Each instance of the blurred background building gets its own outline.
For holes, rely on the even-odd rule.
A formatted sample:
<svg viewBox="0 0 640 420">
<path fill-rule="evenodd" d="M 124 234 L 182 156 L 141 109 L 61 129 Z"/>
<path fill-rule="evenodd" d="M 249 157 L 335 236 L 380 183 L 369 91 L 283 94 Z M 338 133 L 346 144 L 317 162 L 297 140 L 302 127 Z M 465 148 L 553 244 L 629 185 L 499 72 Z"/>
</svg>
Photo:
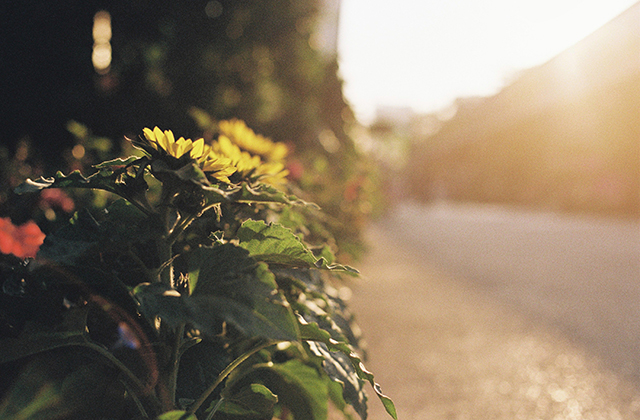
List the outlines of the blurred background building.
<svg viewBox="0 0 640 420">
<path fill-rule="evenodd" d="M 479 98 L 460 98 L 448 109 L 439 114 L 414 115 L 411 121 L 394 120 L 411 146 L 405 151 L 405 175 L 408 182 L 406 193 L 411 197 L 426 201 L 441 199 L 514 204 L 557 210 L 599 212 L 640 215 L 640 2 L 632 7 L 572 47 L 540 66 L 523 71 L 506 87 L 494 96 Z M 390 114 L 386 111 L 372 126 L 372 133 L 383 143 L 388 143 Z"/>
</svg>

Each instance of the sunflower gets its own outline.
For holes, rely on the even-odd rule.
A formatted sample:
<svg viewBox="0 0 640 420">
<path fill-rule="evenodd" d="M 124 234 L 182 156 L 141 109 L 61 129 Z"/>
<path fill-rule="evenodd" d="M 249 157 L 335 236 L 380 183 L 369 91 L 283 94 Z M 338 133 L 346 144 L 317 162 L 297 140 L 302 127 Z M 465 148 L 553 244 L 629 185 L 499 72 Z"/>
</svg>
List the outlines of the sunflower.
<svg viewBox="0 0 640 420">
<path fill-rule="evenodd" d="M 247 176 L 260 165 L 261 161 L 260 157 L 256 155 L 252 155 L 247 152 L 242 150 L 227 137 L 221 134 L 213 146 L 215 152 L 230 159 L 235 168 L 237 173 L 244 178 Z"/>
<path fill-rule="evenodd" d="M 288 173 L 284 168 L 284 164 L 280 162 L 263 162 L 260 156 L 251 154 L 243 150 L 235 144 L 225 135 L 220 135 L 217 142 L 214 145 L 214 151 L 230 159 L 236 170 L 236 174 L 242 179 L 257 180 L 274 185 L 283 184 L 286 180 L 285 178 Z"/>
<path fill-rule="evenodd" d="M 190 160 L 195 161 L 203 172 L 208 173 L 214 178 L 222 182 L 231 183 L 228 177 L 237 170 L 230 159 L 217 153 L 201 138 L 195 141 L 181 137 L 177 141 L 171 129 L 163 131 L 156 126 L 153 130 L 146 128 L 143 129 L 143 134 L 137 141 L 133 141 L 134 145 L 140 148 L 152 157 L 161 159 L 168 157 L 173 160 Z"/>
<path fill-rule="evenodd" d="M 255 155 L 259 156 L 266 161 L 282 161 L 286 156 L 288 152 L 288 148 L 285 144 L 273 141 L 261 135 L 255 133 L 252 129 L 247 126 L 245 122 L 234 118 L 235 119 L 219 121 L 218 128 L 221 136 L 225 136 L 243 150 Z"/>
<path fill-rule="evenodd" d="M 287 177 L 289 173 L 284 164 L 280 162 L 265 162 L 258 166 L 253 173 L 253 177 L 261 182 L 275 186 L 279 186 L 284 185 L 287 181 Z"/>
<path fill-rule="evenodd" d="M 176 142 L 173 132 L 169 130 L 162 131 L 157 125 L 153 130 L 146 128 L 143 129 L 144 136 L 148 142 L 155 150 L 160 152 L 164 151 L 168 155 L 173 157 L 179 159 L 188 152 L 191 158 L 196 159 L 202 158 L 205 150 L 204 138 L 194 141 L 180 137 Z"/>
</svg>

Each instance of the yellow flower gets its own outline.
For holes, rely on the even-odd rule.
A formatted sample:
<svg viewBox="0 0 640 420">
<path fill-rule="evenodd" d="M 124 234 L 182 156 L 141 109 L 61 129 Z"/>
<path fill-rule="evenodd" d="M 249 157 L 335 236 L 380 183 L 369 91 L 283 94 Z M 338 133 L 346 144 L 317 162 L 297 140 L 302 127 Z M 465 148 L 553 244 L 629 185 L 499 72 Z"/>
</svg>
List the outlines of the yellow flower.
<svg viewBox="0 0 640 420">
<path fill-rule="evenodd" d="M 281 162 L 263 162 L 259 156 L 251 154 L 242 150 L 225 135 L 220 135 L 217 142 L 213 145 L 216 152 L 230 159 L 236 169 L 236 173 L 243 179 L 252 181 L 257 180 L 274 185 L 283 184 L 286 180 L 285 178 L 288 173 Z"/>
<path fill-rule="evenodd" d="M 262 182 L 275 186 L 279 186 L 284 185 L 287 181 L 286 177 L 290 173 L 285 167 L 283 163 L 279 162 L 265 162 L 256 168 L 256 170 L 253 174 L 256 179 Z"/>
<path fill-rule="evenodd" d="M 220 133 L 228 138 L 242 149 L 252 154 L 261 156 L 266 161 L 280 161 L 284 159 L 288 152 L 287 146 L 283 143 L 275 142 L 261 135 L 257 134 L 242 121 L 237 119 L 219 121 L 218 126 Z"/>
<path fill-rule="evenodd" d="M 209 145 L 204 145 L 204 147 L 206 152 L 201 159 L 196 159 L 203 172 L 211 172 L 213 177 L 226 183 L 231 183 L 228 177 L 235 173 L 237 169 L 233 164 L 234 163 L 230 159 L 220 155 L 214 151 Z"/>
<path fill-rule="evenodd" d="M 199 139 L 195 141 L 181 137 L 177 140 L 171 130 L 162 131 L 160 128 L 156 127 L 152 130 L 148 128 L 143 129 L 144 136 L 150 146 L 158 152 L 163 152 L 176 159 L 180 159 L 186 155 L 197 163 L 203 172 L 208 172 L 216 179 L 230 184 L 228 177 L 234 173 L 236 169 L 231 159 L 220 155 L 213 150 L 210 146 L 205 144 L 204 139 Z"/>
<path fill-rule="evenodd" d="M 254 156 L 240 149 L 237 145 L 233 144 L 228 137 L 221 135 L 218 140 L 214 145 L 217 152 L 230 159 L 232 163 L 236 168 L 237 171 L 243 178 L 247 176 L 260 165 L 261 161 L 259 156 Z"/>
<path fill-rule="evenodd" d="M 143 129 L 144 136 L 157 151 L 163 150 L 169 155 L 179 159 L 188 152 L 192 158 L 196 159 L 201 158 L 204 150 L 204 139 L 200 139 L 193 142 L 189 139 L 185 139 L 181 137 L 176 141 L 173 133 L 170 129 L 163 132 L 160 128 L 156 127 L 152 130 L 148 128 Z"/>
</svg>

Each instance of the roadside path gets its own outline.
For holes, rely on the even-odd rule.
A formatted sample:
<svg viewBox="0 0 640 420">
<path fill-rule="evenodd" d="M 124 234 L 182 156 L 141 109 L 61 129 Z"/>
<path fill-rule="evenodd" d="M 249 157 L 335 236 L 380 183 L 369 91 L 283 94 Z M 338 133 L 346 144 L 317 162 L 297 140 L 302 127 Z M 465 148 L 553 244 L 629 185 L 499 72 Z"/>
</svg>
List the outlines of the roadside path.
<svg viewBox="0 0 640 420">
<path fill-rule="evenodd" d="M 366 239 L 371 248 L 366 258 L 357 265 L 363 276 L 353 284 L 350 305 L 368 343 L 367 368 L 373 372 L 385 393 L 395 401 L 400 420 L 615 420 L 640 419 L 640 385 L 625 380 L 606 368 L 596 357 L 585 352 L 557 331 L 528 319 L 510 307 L 436 270 L 421 251 L 409 245 L 390 227 L 379 224 L 371 227 L 366 234 Z M 390 418 L 370 391 L 370 420 L 381 420 Z"/>
</svg>

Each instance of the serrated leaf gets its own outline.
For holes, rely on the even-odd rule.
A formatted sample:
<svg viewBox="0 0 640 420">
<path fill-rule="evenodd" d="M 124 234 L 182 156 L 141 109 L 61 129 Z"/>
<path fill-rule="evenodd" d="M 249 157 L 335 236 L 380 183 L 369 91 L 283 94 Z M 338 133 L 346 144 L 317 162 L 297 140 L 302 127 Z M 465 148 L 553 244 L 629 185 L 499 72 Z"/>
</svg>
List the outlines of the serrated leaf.
<svg viewBox="0 0 640 420">
<path fill-rule="evenodd" d="M 297 322 L 290 307 L 282 295 L 278 292 L 275 277 L 264 263 L 259 263 L 248 255 L 248 251 L 231 244 L 212 247 L 201 247 L 187 254 L 191 296 L 172 296 L 166 294 L 167 290 L 155 290 L 161 286 L 156 285 L 146 290 L 136 291 L 136 295 L 141 301 L 142 309 L 148 317 L 157 315 L 174 324 L 182 322 L 195 324 L 205 332 L 216 332 L 222 320 L 229 322 L 246 335 L 268 338 L 266 339 L 292 341 L 298 339 Z"/>
<path fill-rule="evenodd" d="M 241 202 L 269 202 L 293 205 L 309 206 L 310 207 L 319 208 L 316 204 L 304 201 L 293 195 L 288 195 L 274 187 L 266 184 L 260 184 L 250 185 L 246 183 L 243 183 L 238 190 L 233 193 L 230 197 L 232 201 Z"/>
<path fill-rule="evenodd" d="M 36 180 L 27 179 L 24 183 L 15 188 L 15 192 L 19 194 L 34 192 L 47 188 L 86 188 L 101 189 L 116 193 L 121 189 L 124 184 L 123 176 L 126 176 L 124 169 L 117 170 L 113 170 L 109 168 L 105 168 L 87 177 L 86 177 L 76 170 L 66 175 L 59 170 L 55 176 L 47 178 L 43 177 Z"/>
<path fill-rule="evenodd" d="M 367 415 L 367 398 L 363 386 L 363 381 L 361 381 L 354 369 L 348 356 L 341 352 L 330 352 L 324 343 L 313 341 L 307 342 L 311 351 L 323 360 L 322 365 L 325 371 L 332 380 L 339 383 L 342 388 L 342 399 L 353 406 L 355 410 L 362 419 L 365 419 Z"/>
<path fill-rule="evenodd" d="M 248 250 L 251 256 L 258 260 L 273 263 L 292 266 L 314 267 L 318 260 L 313 254 L 291 230 L 286 228 L 281 225 L 272 223 L 268 224 L 262 221 L 250 220 L 246 220 L 238 230 L 237 234 L 241 247 Z"/>
<path fill-rule="evenodd" d="M 228 189 L 223 189 L 215 185 L 205 186 L 203 184 L 202 188 L 203 194 L 207 204 L 207 206 L 211 206 L 217 204 L 229 201 L 229 197 L 235 190 L 234 188 Z"/>
<path fill-rule="evenodd" d="M 301 338 L 304 340 L 321 342 L 325 344 L 328 350 L 332 352 L 341 352 L 348 356 L 355 371 L 359 378 L 369 382 L 388 413 L 392 418 L 397 420 L 397 413 L 393 401 L 387 396 L 383 394 L 380 385 L 375 382 L 374 375 L 366 369 L 360 357 L 352 351 L 351 347 L 346 343 L 337 341 L 332 338 L 329 332 L 323 330 L 315 323 L 300 323 Z"/>
<path fill-rule="evenodd" d="M 353 328 L 353 316 L 349 312 L 344 302 L 339 296 L 339 291 L 324 283 L 321 271 L 285 268 L 275 268 L 272 270 L 276 276 L 276 280 L 281 288 L 288 291 L 292 286 L 304 293 L 306 299 L 300 299 L 290 302 L 295 311 L 308 323 L 317 322 L 320 328 L 330 333 L 331 337 L 339 341 L 345 341 L 357 347 L 359 340 L 357 329 Z"/>
<path fill-rule="evenodd" d="M 88 187 L 89 179 L 85 177 L 78 171 L 72 171 L 69 175 L 65 175 L 59 170 L 54 177 L 41 177 L 35 180 L 28 179 L 13 190 L 18 194 L 22 194 L 36 192 L 46 188 L 54 187 L 58 188 L 71 187 Z"/>
<path fill-rule="evenodd" d="M 45 178 L 44 176 L 36 180 L 28 179 L 13 190 L 18 194 L 33 193 L 48 188 L 83 188 L 104 190 L 118 195 L 130 201 L 136 202 L 139 206 L 144 208 L 151 213 L 152 211 L 149 206 L 145 195 L 148 188 L 148 185 L 141 174 L 131 175 L 125 167 L 108 166 L 100 168 L 98 172 L 86 177 L 78 171 L 74 171 L 67 175 L 59 171 L 54 177 Z"/>
<path fill-rule="evenodd" d="M 289 229 L 279 224 L 253 220 L 247 220 L 241 226 L 237 233 L 241 247 L 248 250 L 253 258 L 269 263 L 295 267 L 303 267 L 345 271 L 356 274 L 357 270 L 350 267 L 336 264 L 330 266 L 324 258 L 317 258 L 298 237 Z"/>
<path fill-rule="evenodd" d="M 131 156 L 127 158 L 118 158 L 102 162 L 94 166 L 95 168 L 100 169 L 114 167 L 126 166 L 130 165 L 139 160 L 147 159 L 135 156 Z"/>
<path fill-rule="evenodd" d="M 257 261 L 249 256 L 249 252 L 239 247 L 229 244 L 212 247 L 201 247 L 194 250 L 188 254 L 189 278 L 191 294 L 217 294 L 219 293 L 230 294 L 234 291 L 234 286 L 242 280 L 237 277 L 243 273 L 251 273 L 257 265 Z M 199 282 L 202 277 L 205 281 Z M 255 287 L 260 286 L 257 283 Z"/>
<path fill-rule="evenodd" d="M 231 298 L 211 295 L 193 296 L 176 296 L 164 293 L 153 284 L 149 287 L 136 288 L 135 292 L 140 304 L 140 310 L 148 319 L 158 316 L 169 325 L 174 328 L 182 323 L 190 324 L 207 335 L 213 335 L 219 332 L 221 322 L 225 321 L 248 336 L 261 337 L 278 341 L 289 341 L 297 339 L 297 331 L 294 326 L 289 325 L 288 312 L 284 307 L 268 301 L 256 308 Z"/>
</svg>

